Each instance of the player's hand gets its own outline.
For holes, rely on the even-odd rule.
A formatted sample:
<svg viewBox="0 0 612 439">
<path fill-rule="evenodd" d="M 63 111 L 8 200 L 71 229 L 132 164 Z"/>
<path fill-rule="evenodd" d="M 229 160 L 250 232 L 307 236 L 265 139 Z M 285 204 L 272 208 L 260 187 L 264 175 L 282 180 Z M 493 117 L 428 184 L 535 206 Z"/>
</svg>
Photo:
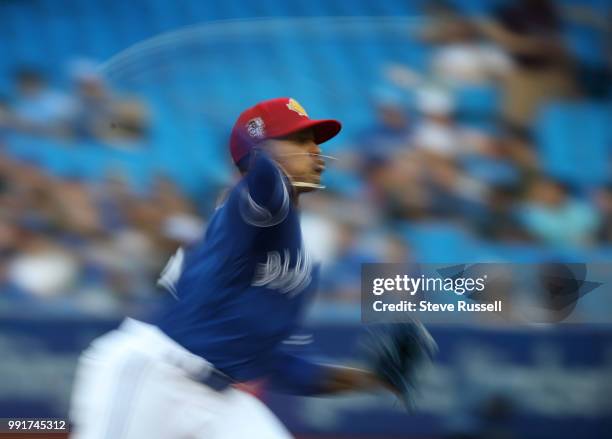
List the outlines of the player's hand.
<svg viewBox="0 0 612 439">
<path fill-rule="evenodd" d="M 412 409 L 414 404 L 414 396 L 417 383 L 417 371 L 425 363 L 429 361 L 437 350 L 437 345 L 429 333 L 421 323 L 415 320 L 413 322 L 373 326 L 369 329 L 369 333 L 363 342 L 364 352 L 366 359 L 372 372 L 380 382 L 384 383 L 385 387 L 393 391 L 404 404 L 407 409 Z"/>
</svg>

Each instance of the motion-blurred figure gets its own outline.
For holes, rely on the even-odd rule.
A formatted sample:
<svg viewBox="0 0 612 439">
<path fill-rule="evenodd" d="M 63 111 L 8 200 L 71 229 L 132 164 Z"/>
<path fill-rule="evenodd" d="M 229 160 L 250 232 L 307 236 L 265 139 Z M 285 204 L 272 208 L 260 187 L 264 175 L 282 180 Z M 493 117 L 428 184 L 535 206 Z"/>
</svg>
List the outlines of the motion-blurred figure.
<svg viewBox="0 0 612 439">
<path fill-rule="evenodd" d="M 28 132 L 41 134 L 64 135 L 68 134 L 68 122 L 74 110 L 73 102 L 69 96 L 50 87 L 42 73 L 34 69 L 25 68 L 18 71 L 15 75 L 16 96 L 13 108 L 14 115 L 13 128 Z"/>
<path fill-rule="evenodd" d="M 47 297 L 63 295 L 72 290 L 78 278 L 79 270 L 79 263 L 77 258 L 45 236 L 33 234 L 27 234 L 19 244 L 17 251 L 7 268 L 7 282 L 26 294 L 30 294 L 40 297 Z"/>
<path fill-rule="evenodd" d="M 434 89 L 424 89 L 418 95 L 417 106 L 422 117 L 416 124 L 413 142 L 418 152 L 417 158 L 423 170 L 421 183 L 428 189 L 428 214 L 437 217 L 452 218 L 473 210 L 482 204 L 487 193 L 487 189 L 482 183 L 466 174 L 461 168 L 460 161 L 469 154 L 478 154 L 486 152 L 489 148 L 488 139 L 476 131 L 470 130 L 458 123 L 453 114 L 454 107 L 452 98 L 443 91 Z"/>
<path fill-rule="evenodd" d="M 212 438 L 291 438 L 290 434 L 264 405 L 238 387 L 237 383 L 266 379 L 274 388 L 301 394 L 320 394 L 376 388 L 382 384 L 375 372 L 316 363 L 297 353 L 287 351 L 286 343 L 299 327 L 299 321 L 318 280 L 318 266 L 304 250 L 297 208 L 299 195 L 322 187 L 320 181 L 324 166 L 319 145 L 337 134 L 342 126 L 336 120 L 311 120 L 297 101 L 286 97 L 263 102 L 243 112 L 232 129 L 230 152 L 243 177 L 215 212 L 204 239 L 193 246 L 179 249 L 163 271 L 158 283 L 168 290 L 163 309 L 147 323 L 128 319 L 120 328 L 96 340 L 80 359 L 71 411 L 75 438 L 94 438 L 105 432 L 113 436 L 162 438 L 205 435 Z M 140 396 L 129 413 L 121 409 L 125 395 L 108 390 L 117 389 Z"/>
<path fill-rule="evenodd" d="M 575 94 L 571 61 L 562 40 L 561 31 L 561 21 L 555 4 L 548 0 L 521 0 L 505 4 L 496 10 L 491 20 L 480 22 L 479 27 L 481 32 L 505 50 L 513 60 L 514 66 L 504 78 L 504 102 L 502 112 L 506 121 L 512 128 L 523 129 L 530 127 L 539 105 L 550 99 L 569 97 Z"/>
<path fill-rule="evenodd" d="M 531 236 L 538 241 L 553 246 L 586 245 L 594 242 L 600 220 L 596 210 L 589 204 L 572 196 L 568 187 L 559 182 L 549 178 L 543 177 L 535 181 L 530 187 L 527 201 L 519 215 L 523 225 Z"/>
<path fill-rule="evenodd" d="M 596 193 L 596 202 L 602 219 L 598 233 L 598 237 L 601 242 L 609 244 L 612 243 L 612 183 L 598 189 Z"/>
<path fill-rule="evenodd" d="M 71 67 L 71 73 L 76 89 L 76 106 L 73 121 L 73 125 L 77 138 L 84 139 L 94 139 L 106 141 L 125 141 L 142 139 L 146 134 L 149 126 L 148 111 L 144 103 L 133 98 L 124 98 L 114 95 L 92 62 L 84 60 L 77 60 Z"/>
<path fill-rule="evenodd" d="M 436 80 L 440 80 L 449 85 L 453 86 L 472 85 L 492 82 L 506 74 L 511 67 L 511 62 L 508 56 L 498 46 L 487 41 L 468 18 L 461 15 L 460 11 L 450 2 L 438 0 L 426 3 L 426 12 L 431 21 L 431 26 L 426 27 L 419 35 L 423 41 L 432 45 L 434 49 L 430 61 L 430 69 Z"/>
</svg>

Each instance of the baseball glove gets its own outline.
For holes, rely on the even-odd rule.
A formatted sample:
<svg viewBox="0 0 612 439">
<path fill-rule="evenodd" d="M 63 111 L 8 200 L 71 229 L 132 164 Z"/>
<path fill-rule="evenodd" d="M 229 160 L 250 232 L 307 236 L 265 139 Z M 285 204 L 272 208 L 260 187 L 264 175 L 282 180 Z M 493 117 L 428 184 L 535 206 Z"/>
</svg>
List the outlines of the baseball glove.
<svg viewBox="0 0 612 439">
<path fill-rule="evenodd" d="M 372 372 L 383 382 L 396 393 L 408 411 L 414 408 L 414 395 L 417 384 L 417 370 L 430 361 L 437 350 L 437 345 L 428 331 L 420 322 L 415 320 L 405 323 L 387 324 L 368 327 L 368 333 L 363 341 L 363 349 L 366 362 Z"/>
</svg>

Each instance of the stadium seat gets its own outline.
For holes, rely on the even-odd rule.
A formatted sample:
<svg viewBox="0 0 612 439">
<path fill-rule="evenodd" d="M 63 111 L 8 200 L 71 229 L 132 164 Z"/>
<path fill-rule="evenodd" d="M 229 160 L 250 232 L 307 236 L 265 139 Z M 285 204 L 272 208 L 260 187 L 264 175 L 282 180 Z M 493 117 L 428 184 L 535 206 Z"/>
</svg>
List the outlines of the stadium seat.
<svg viewBox="0 0 612 439">
<path fill-rule="evenodd" d="M 608 166 L 612 151 L 612 113 L 610 105 L 595 103 L 554 103 L 545 107 L 539 115 L 535 131 L 538 148 L 544 169 L 553 176 L 582 187 L 586 187 L 607 182 L 608 178 Z"/>
<path fill-rule="evenodd" d="M 492 86 L 483 85 L 485 86 L 464 86 L 457 89 L 454 95 L 456 102 L 457 111 L 459 116 L 465 119 L 472 120 L 490 119 L 496 115 L 499 107 L 499 89 Z"/>
<path fill-rule="evenodd" d="M 473 238 L 465 229 L 458 225 L 446 222 L 433 223 L 428 221 L 421 223 L 411 223 L 401 226 L 400 230 L 406 241 L 415 254 L 419 258 L 419 262 L 430 263 L 463 263 L 471 261 L 475 256 L 474 250 L 479 247 L 476 243 Z"/>
</svg>

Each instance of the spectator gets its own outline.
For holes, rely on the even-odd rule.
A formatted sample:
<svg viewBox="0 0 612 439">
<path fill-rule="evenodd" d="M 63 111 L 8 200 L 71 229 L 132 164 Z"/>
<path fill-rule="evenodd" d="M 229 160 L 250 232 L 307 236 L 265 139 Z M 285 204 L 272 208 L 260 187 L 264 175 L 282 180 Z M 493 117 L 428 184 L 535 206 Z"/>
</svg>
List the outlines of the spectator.
<svg viewBox="0 0 612 439">
<path fill-rule="evenodd" d="M 72 100 L 65 94 L 50 88 L 42 74 L 34 69 L 21 69 L 15 74 L 17 96 L 13 107 L 14 115 L 13 122 L 16 128 L 29 132 L 47 134 L 67 134 L 68 121 L 74 109 Z"/>
<path fill-rule="evenodd" d="M 417 163 L 407 158 L 400 160 L 389 159 L 370 160 L 363 171 L 365 183 L 365 196 L 375 205 L 385 219 L 393 221 L 420 217 L 424 208 L 424 201 L 421 187 L 412 183 L 417 182 L 422 172 Z"/>
<path fill-rule="evenodd" d="M 166 253 L 173 253 L 177 247 L 191 244 L 201 238 L 204 229 L 204 225 L 201 219 L 197 216 L 195 207 L 192 204 L 171 179 L 158 173 L 153 184 L 153 189 L 152 204 L 163 213 L 163 218 L 160 219 L 160 231 L 157 237 L 160 245 Z"/>
<path fill-rule="evenodd" d="M 426 89 L 419 93 L 417 105 L 422 115 L 421 119 L 416 125 L 413 141 L 418 153 L 417 157 L 407 158 L 419 161 L 422 169 L 419 183 L 421 187 L 426 188 L 428 201 L 428 213 L 436 217 L 455 218 L 463 212 L 480 212 L 486 193 L 486 187 L 480 182 L 466 174 L 460 167 L 460 159 L 468 154 L 486 152 L 490 148 L 487 138 L 458 124 L 453 116 L 453 102 L 447 94 L 440 90 Z"/>
<path fill-rule="evenodd" d="M 476 219 L 478 230 L 483 237 L 495 241 L 522 241 L 526 239 L 525 235 L 522 231 L 520 226 L 514 213 L 514 208 L 518 198 L 518 189 L 514 186 L 499 185 L 491 188 L 487 200 L 487 214 Z"/>
<path fill-rule="evenodd" d="M 371 158 L 378 157 L 384 158 L 391 157 L 396 152 L 409 147 L 411 129 L 411 125 L 405 107 L 404 97 L 397 91 L 389 89 L 378 89 L 373 96 L 373 106 L 376 115 L 375 124 L 360 134 L 357 140 L 357 148 L 359 153 Z"/>
<path fill-rule="evenodd" d="M 103 232 L 102 221 L 100 214 L 89 189 L 80 176 L 71 176 L 71 177 L 57 183 L 53 191 L 53 196 L 58 212 L 58 219 L 62 229 L 72 232 L 74 235 L 86 239 L 95 237 Z"/>
<path fill-rule="evenodd" d="M 553 179 L 541 177 L 532 184 L 528 194 L 528 198 L 519 215 L 522 223 L 528 233 L 535 239 L 543 243 L 553 246 L 566 246 L 585 245 L 593 243 L 600 223 L 599 215 L 594 208 L 585 202 L 571 196 L 568 187 Z"/>
<path fill-rule="evenodd" d="M 154 179 L 152 190 L 154 201 L 165 214 L 195 214 L 195 209 L 191 202 L 187 199 L 172 179 L 162 174 L 157 174 Z"/>
<path fill-rule="evenodd" d="M 377 256 L 367 252 L 362 246 L 360 240 L 360 231 L 358 225 L 344 221 L 337 224 L 335 237 L 336 243 L 334 262 L 326 266 L 324 271 L 322 288 L 326 293 L 326 299 L 331 300 L 351 302 L 357 302 L 359 299 L 360 283 L 360 270 L 361 264 L 375 260 Z"/>
<path fill-rule="evenodd" d="M 499 47 L 486 41 L 469 20 L 460 14 L 459 10 L 450 3 L 443 1 L 434 1 L 426 4 L 426 12 L 431 20 L 431 25 L 425 28 L 420 36 L 423 41 L 432 45 L 433 49 L 430 62 L 430 69 L 435 78 L 451 86 L 458 86 L 488 83 L 505 75 L 511 67 L 511 60 Z"/>
<path fill-rule="evenodd" d="M 137 140 L 144 137 L 148 129 L 148 114 L 147 109 L 143 103 L 135 99 L 129 99 L 117 97 L 111 92 L 94 64 L 88 61 L 81 60 L 73 63 L 71 71 L 76 88 L 76 109 L 74 113 L 73 123 L 75 131 L 77 137 L 83 139 L 95 139 L 105 141 Z"/>
<path fill-rule="evenodd" d="M 5 210 L 4 215 L 16 223 L 20 223 L 27 227 L 46 231 L 54 222 L 54 215 L 55 209 L 54 202 L 48 199 L 56 181 L 42 170 L 36 160 L 29 158 L 24 158 L 19 161 L 5 158 L 0 160 L 3 164 L 0 171 L 5 179 L 5 194 L 3 198 Z"/>
<path fill-rule="evenodd" d="M 10 104 L 10 100 L 6 97 L 0 95 L 0 147 L 3 141 L 3 137 L 6 131 L 15 126 L 14 116 L 12 112 Z"/>
<path fill-rule="evenodd" d="M 342 151 L 338 156 L 339 160 L 338 165 L 342 168 L 358 172 L 362 178 L 367 174 L 369 169 L 373 167 L 378 163 L 390 160 L 398 153 L 407 150 L 410 146 L 412 127 L 405 106 L 404 97 L 400 92 L 390 88 L 377 88 L 373 94 L 372 103 L 376 117 L 374 123 L 358 133 L 349 151 Z"/>
<path fill-rule="evenodd" d="M 143 231 L 133 227 L 126 227 L 111 234 L 89 240 L 84 253 L 85 260 L 92 271 L 101 273 L 100 278 L 94 280 L 109 288 L 112 293 L 123 300 L 150 295 L 154 288 L 154 282 L 163 262 L 158 251 L 153 242 Z"/>
<path fill-rule="evenodd" d="M 107 173 L 101 185 L 94 186 L 94 196 L 96 207 L 100 211 L 100 216 L 104 229 L 112 233 L 127 227 L 127 223 L 126 212 L 134 196 L 128 184 L 127 177 L 118 169 L 114 169 Z"/>
<path fill-rule="evenodd" d="M 452 97 L 442 89 L 430 88 L 422 88 L 417 94 L 417 108 L 421 117 L 415 124 L 413 142 L 415 147 L 428 155 L 443 158 L 455 159 L 459 156 L 468 153 L 486 152 L 491 147 L 488 137 L 473 129 L 468 129 L 457 122 L 454 116 L 454 103 Z"/>
<path fill-rule="evenodd" d="M 503 115 L 507 123 L 513 128 L 523 130 L 530 127 L 539 105 L 549 99 L 569 97 L 574 94 L 574 85 L 570 58 L 562 41 L 560 17 L 554 3 L 548 0 L 520 0 L 506 3 L 496 11 L 492 19 L 478 24 L 482 33 L 505 50 L 514 61 L 514 68 L 509 71 L 504 80 L 504 94 Z"/>
<path fill-rule="evenodd" d="M 612 244 L 612 184 L 609 184 L 597 190 L 596 195 L 596 201 L 602 220 L 598 233 L 598 237 L 601 243 Z"/>
<path fill-rule="evenodd" d="M 25 293 L 43 297 L 54 296 L 64 294 L 74 286 L 79 273 L 79 262 L 74 256 L 47 238 L 40 235 L 30 234 L 25 240 L 21 240 L 16 254 L 8 265 L 7 272 L 8 283 L 13 285 Z"/>
<path fill-rule="evenodd" d="M 427 89 L 418 92 L 417 103 L 417 108 L 421 115 L 420 119 L 416 124 L 413 141 L 415 146 L 422 151 L 434 156 L 454 158 L 462 147 L 460 136 L 460 130 L 454 120 L 452 114 L 454 107 L 453 102 L 451 97 L 441 90 Z"/>
</svg>

